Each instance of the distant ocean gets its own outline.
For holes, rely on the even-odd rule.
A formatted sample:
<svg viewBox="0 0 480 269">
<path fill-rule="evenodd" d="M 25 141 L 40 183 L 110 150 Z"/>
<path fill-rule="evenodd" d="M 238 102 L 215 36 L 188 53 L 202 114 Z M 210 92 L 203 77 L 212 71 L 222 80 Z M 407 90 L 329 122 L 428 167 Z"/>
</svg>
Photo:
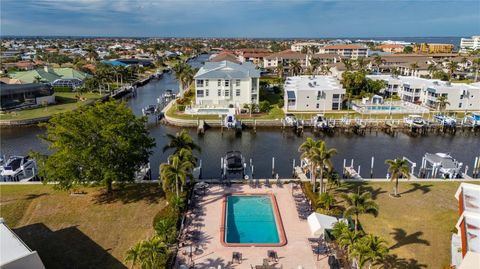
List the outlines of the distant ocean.
<svg viewBox="0 0 480 269">
<path fill-rule="evenodd" d="M 403 41 L 411 43 L 445 43 L 454 44 L 457 48 L 460 44 L 460 41 L 462 37 L 357 37 L 353 38 L 346 38 L 344 39 L 355 40 L 359 40 L 357 39 L 366 40 L 380 40 L 378 41 L 386 40 L 399 41 Z"/>
</svg>

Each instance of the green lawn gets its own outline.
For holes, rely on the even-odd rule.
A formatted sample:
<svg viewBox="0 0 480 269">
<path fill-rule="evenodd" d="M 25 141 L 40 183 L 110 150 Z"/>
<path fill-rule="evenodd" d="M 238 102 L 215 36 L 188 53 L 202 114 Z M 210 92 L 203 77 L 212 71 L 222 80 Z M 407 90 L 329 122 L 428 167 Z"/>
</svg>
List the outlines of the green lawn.
<svg viewBox="0 0 480 269">
<path fill-rule="evenodd" d="M 107 196 L 98 188 L 83 188 L 84 194 L 71 194 L 67 192 L 54 190 L 51 185 L 43 185 L 0 185 L 0 215 L 7 223 L 31 249 L 36 250 L 47 268 L 71 268 L 72 264 L 77 268 L 126 268 L 130 266 L 125 263 L 125 252 L 138 241 L 148 238 L 154 233 L 153 226 L 153 218 L 165 205 L 162 191 L 157 184 L 143 184 L 129 185 L 122 189 L 116 190 L 113 196 Z"/>
<path fill-rule="evenodd" d="M 58 103 L 54 105 L 50 105 L 46 107 L 16 111 L 4 114 L 0 114 L 0 120 L 21 120 L 38 118 L 50 116 L 55 114 L 73 110 L 77 108 L 82 105 L 88 104 L 101 97 L 98 93 L 85 93 L 81 96 L 86 99 L 80 101 L 76 101 L 78 100 L 74 97 L 78 94 L 69 92 L 60 92 L 55 94 L 56 102 Z"/>
<path fill-rule="evenodd" d="M 388 195 L 392 192 L 393 183 L 381 183 L 345 184 L 344 189 L 350 191 L 357 191 L 360 185 L 362 191 L 370 191 L 379 207 L 379 214 L 376 218 L 370 215 L 360 216 L 360 223 L 365 231 L 382 237 L 387 240 L 390 251 L 389 260 L 396 265 L 387 268 L 446 268 L 450 261 L 450 243 L 452 232 L 459 217 L 458 210 L 458 203 L 454 195 L 460 183 L 459 182 L 400 183 L 399 190 L 401 198 L 393 198 Z"/>
</svg>

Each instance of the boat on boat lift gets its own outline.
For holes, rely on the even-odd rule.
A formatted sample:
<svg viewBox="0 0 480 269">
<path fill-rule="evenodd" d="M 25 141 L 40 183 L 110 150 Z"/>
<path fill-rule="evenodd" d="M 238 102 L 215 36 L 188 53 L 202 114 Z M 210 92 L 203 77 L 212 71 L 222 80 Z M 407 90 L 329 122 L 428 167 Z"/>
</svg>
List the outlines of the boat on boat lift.
<svg viewBox="0 0 480 269">
<path fill-rule="evenodd" d="M 37 178 L 37 168 L 36 161 L 28 157 L 20 156 L 10 156 L 8 159 L 2 158 L 2 165 L 0 165 L 0 175 L 1 181 L 19 181 L 24 182 L 34 180 Z"/>
<path fill-rule="evenodd" d="M 312 125 L 317 128 L 322 128 L 320 129 L 328 128 L 328 122 L 324 115 L 325 114 L 317 114 L 316 116 L 312 117 Z"/>
<path fill-rule="evenodd" d="M 244 159 L 240 151 L 228 151 L 225 156 L 223 160 L 224 170 L 225 172 L 232 173 L 244 172 L 245 167 L 244 163 Z"/>
<path fill-rule="evenodd" d="M 295 116 L 294 114 L 289 113 L 287 114 L 286 115 L 284 121 L 285 121 L 285 125 L 290 126 L 296 126 L 298 122 L 298 121 Z"/>
<path fill-rule="evenodd" d="M 224 127 L 231 129 L 231 128 L 235 128 L 237 124 L 237 121 L 234 115 L 235 114 L 227 114 L 227 115 L 224 119 Z"/>
<path fill-rule="evenodd" d="M 441 124 L 446 127 L 455 127 L 456 125 L 456 120 L 454 117 L 450 117 L 445 115 L 438 114 L 434 116 L 435 121 Z"/>
<path fill-rule="evenodd" d="M 408 115 L 408 116 L 404 118 L 404 122 L 408 127 L 412 127 L 419 128 L 426 126 L 428 124 L 427 122 L 422 116 L 418 115 Z"/>
<path fill-rule="evenodd" d="M 149 115 L 155 114 L 157 111 L 157 106 L 155 105 L 149 105 L 147 106 L 142 109 L 142 113 L 144 116 Z"/>
<path fill-rule="evenodd" d="M 475 112 L 471 114 L 465 116 L 463 120 L 463 124 L 466 125 L 474 127 L 480 126 L 480 112 Z"/>
<path fill-rule="evenodd" d="M 439 176 L 443 178 L 448 179 L 461 178 L 462 174 L 461 170 L 464 163 L 459 162 L 455 159 L 448 153 L 426 153 L 422 160 L 422 167 L 421 167 L 424 172 L 431 171 L 430 177 L 435 178 Z"/>
</svg>

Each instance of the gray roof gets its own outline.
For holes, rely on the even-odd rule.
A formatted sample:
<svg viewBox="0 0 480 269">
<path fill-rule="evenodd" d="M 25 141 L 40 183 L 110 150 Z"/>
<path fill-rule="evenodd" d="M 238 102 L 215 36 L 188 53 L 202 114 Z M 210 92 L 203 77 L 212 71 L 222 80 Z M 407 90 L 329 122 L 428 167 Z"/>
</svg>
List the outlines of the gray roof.
<svg viewBox="0 0 480 269">
<path fill-rule="evenodd" d="M 255 65 L 250 62 L 246 62 L 242 64 L 238 64 L 228 61 L 222 61 L 220 62 L 206 62 L 203 67 L 201 67 L 194 77 L 196 79 L 242 79 L 256 77 L 260 77 L 260 70 L 256 69 Z"/>
</svg>

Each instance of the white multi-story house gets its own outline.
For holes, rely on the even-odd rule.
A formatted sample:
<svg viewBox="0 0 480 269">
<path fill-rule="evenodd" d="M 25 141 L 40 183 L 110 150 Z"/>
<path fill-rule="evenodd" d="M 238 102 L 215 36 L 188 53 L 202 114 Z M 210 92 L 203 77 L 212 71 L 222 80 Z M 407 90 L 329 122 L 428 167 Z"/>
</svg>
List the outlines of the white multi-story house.
<svg viewBox="0 0 480 269">
<path fill-rule="evenodd" d="M 253 63 L 247 62 L 239 64 L 224 60 L 219 62 L 206 62 L 199 70 L 194 77 L 195 83 L 196 106 L 210 106 L 222 108 L 242 108 L 244 104 L 259 104 L 259 85 L 260 71 L 256 69 Z"/>
<path fill-rule="evenodd" d="M 363 46 L 354 45 L 346 44 L 340 44 L 338 45 L 331 45 L 320 48 L 320 49 L 319 53 L 324 54 L 337 54 L 343 57 L 353 59 L 357 59 L 361 57 L 367 57 L 368 55 L 368 48 Z"/>
<path fill-rule="evenodd" d="M 301 52 L 305 48 L 310 49 L 308 48 L 313 48 L 317 52 L 319 51 L 321 47 L 325 46 L 325 44 L 316 42 L 302 42 L 298 43 L 295 43 L 291 45 L 291 49 L 292 51 Z"/>
<path fill-rule="evenodd" d="M 480 49 L 480 36 L 473 36 L 470 38 L 461 38 L 460 49 L 460 53 L 466 53 L 469 51 L 477 50 Z"/>
<path fill-rule="evenodd" d="M 286 112 L 293 111 L 302 111 L 317 112 L 333 110 L 340 110 L 345 90 L 337 79 L 332 76 L 295 76 L 293 77 L 287 77 L 284 86 L 284 109 Z"/>
<path fill-rule="evenodd" d="M 389 75 L 367 75 L 368 78 L 376 80 L 383 80 L 385 84 L 384 92 L 386 96 L 398 95 L 402 101 L 415 103 L 433 109 L 438 109 L 438 105 L 437 98 L 440 96 L 446 96 L 448 103 L 445 110 L 466 110 L 475 111 L 480 110 L 480 83 L 464 84 L 466 83 L 453 83 L 432 79 L 428 79 L 409 76 L 400 76 L 396 77 Z"/>
</svg>

